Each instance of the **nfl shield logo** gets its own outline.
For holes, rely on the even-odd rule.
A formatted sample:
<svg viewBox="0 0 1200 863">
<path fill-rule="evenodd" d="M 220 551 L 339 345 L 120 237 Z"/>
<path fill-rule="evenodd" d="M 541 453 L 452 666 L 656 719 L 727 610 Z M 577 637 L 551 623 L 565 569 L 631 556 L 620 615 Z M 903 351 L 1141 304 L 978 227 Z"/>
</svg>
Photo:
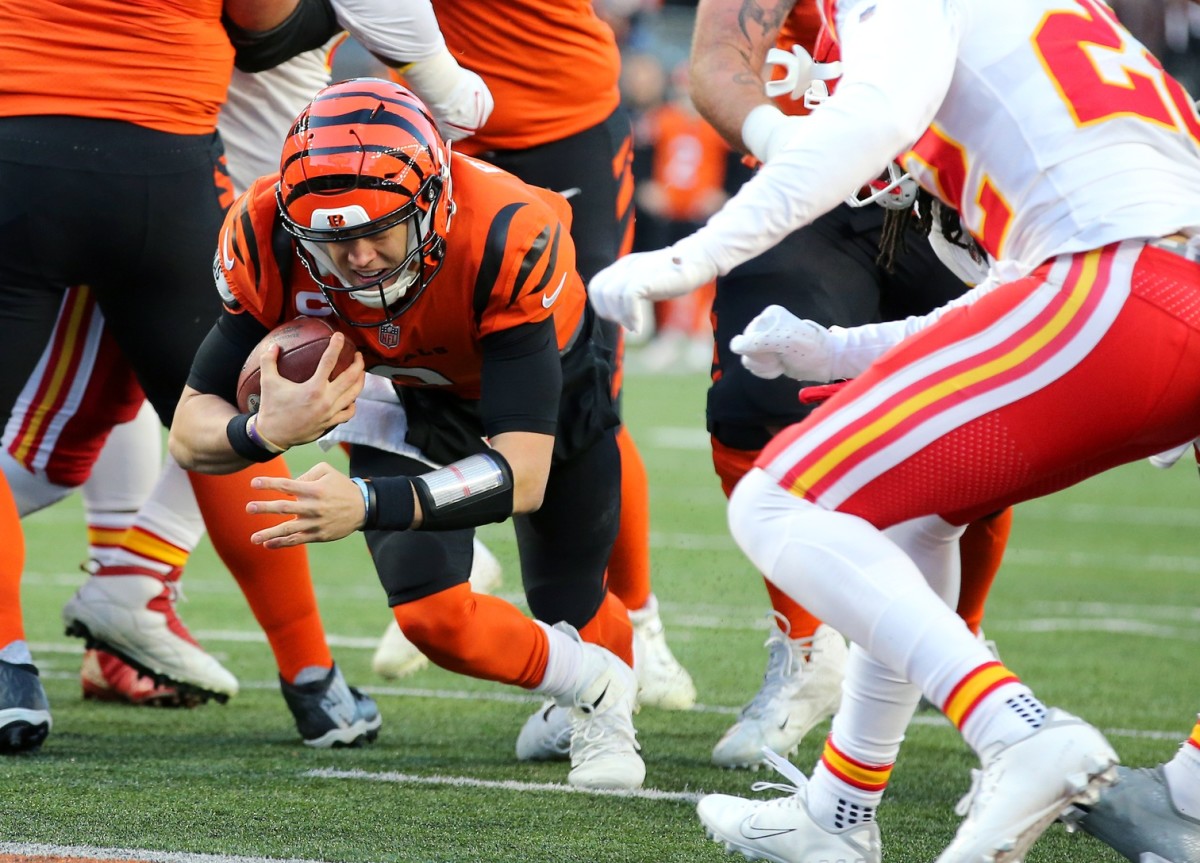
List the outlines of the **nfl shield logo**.
<svg viewBox="0 0 1200 863">
<path fill-rule="evenodd" d="M 389 348 L 393 348 L 398 345 L 400 333 L 399 328 L 389 323 L 380 325 L 378 333 L 378 339 L 382 346 Z"/>
</svg>

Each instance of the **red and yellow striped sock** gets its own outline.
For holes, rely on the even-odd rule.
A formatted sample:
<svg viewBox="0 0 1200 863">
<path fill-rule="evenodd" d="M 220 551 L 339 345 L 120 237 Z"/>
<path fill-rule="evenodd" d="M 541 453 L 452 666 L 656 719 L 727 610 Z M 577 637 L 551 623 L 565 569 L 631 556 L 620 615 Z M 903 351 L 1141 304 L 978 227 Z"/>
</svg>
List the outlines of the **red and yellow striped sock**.
<svg viewBox="0 0 1200 863">
<path fill-rule="evenodd" d="M 808 786 L 807 803 L 811 815 L 818 823 L 835 829 L 839 829 L 874 820 L 876 810 L 882 798 L 895 763 L 879 764 L 853 757 L 836 744 L 831 733 L 826 741 L 822 754 Z"/>
</svg>

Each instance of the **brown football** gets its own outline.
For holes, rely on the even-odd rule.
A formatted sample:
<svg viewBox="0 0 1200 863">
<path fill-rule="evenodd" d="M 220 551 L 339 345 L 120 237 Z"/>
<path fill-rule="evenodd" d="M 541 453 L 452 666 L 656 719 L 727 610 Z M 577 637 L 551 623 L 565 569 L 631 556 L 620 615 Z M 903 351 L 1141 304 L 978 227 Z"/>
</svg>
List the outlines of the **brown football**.
<svg viewBox="0 0 1200 863">
<path fill-rule="evenodd" d="M 280 374 L 293 382 L 303 382 L 311 378 L 335 331 L 325 319 L 313 317 L 300 317 L 273 328 L 255 347 L 248 357 L 240 373 L 237 388 L 237 403 L 240 411 L 253 413 L 258 410 L 261 389 L 260 376 L 260 353 L 271 343 L 279 344 L 277 363 Z M 356 353 L 354 347 L 347 338 L 331 376 L 331 380 L 350 366 Z"/>
</svg>

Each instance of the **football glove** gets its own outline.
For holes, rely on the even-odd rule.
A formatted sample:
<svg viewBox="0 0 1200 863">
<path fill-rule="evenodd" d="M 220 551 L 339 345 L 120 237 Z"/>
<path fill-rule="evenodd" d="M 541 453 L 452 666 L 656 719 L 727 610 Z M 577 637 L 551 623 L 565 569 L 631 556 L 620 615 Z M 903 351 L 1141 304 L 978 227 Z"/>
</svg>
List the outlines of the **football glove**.
<svg viewBox="0 0 1200 863">
<path fill-rule="evenodd" d="M 413 63 L 401 70 L 401 74 L 410 87 L 424 102 L 437 122 L 438 130 L 447 142 L 460 140 L 474 134 L 486 123 L 494 107 L 494 99 L 487 85 L 478 74 L 461 66 L 447 49 L 428 59 Z"/>
<path fill-rule="evenodd" d="M 632 333 L 640 333 L 645 323 L 645 301 L 656 302 L 684 295 L 713 280 L 718 274 L 717 265 L 704 253 L 702 248 L 689 237 L 666 249 L 626 255 L 596 274 L 587 286 L 592 307 L 600 317 L 620 323 Z"/>
<path fill-rule="evenodd" d="M 729 349 L 740 355 L 743 366 L 758 377 L 772 379 L 783 375 L 801 381 L 829 381 L 832 376 L 833 353 L 828 329 L 810 320 L 798 318 L 782 306 L 771 305 L 754 318 L 742 333 L 733 337 Z"/>
</svg>

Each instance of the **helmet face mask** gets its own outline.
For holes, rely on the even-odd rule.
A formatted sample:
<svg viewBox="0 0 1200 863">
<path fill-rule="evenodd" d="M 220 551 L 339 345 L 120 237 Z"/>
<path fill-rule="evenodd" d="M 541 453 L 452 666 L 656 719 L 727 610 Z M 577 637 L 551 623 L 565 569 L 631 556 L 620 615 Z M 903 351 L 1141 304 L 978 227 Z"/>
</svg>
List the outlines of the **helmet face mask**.
<svg viewBox="0 0 1200 863">
<path fill-rule="evenodd" d="M 919 186 L 914 179 L 895 162 L 889 162 L 885 173 L 861 188 L 858 193 L 846 197 L 846 203 L 852 207 L 863 207 L 873 203 L 890 210 L 903 210 L 911 208 L 915 203 Z"/>
<path fill-rule="evenodd" d="M 296 239 L 301 261 L 340 319 L 353 326 L 368 327 L 389 323 L 412 306 L 441 267 L 453 204 L 450 195 L 449 153 L 425 107 L 412 93 L 396 84 L 378 79 L 353 79 L 322 89 L 295 122 L 283 148 L 276 196 L 283 227 Z M 400 261 L 372 281 L 362 282 L 337 266 L 329 243 L 346 243 L 379 236 L 402 226 L 407 228 L 407 248 Z"/>
</svg>

